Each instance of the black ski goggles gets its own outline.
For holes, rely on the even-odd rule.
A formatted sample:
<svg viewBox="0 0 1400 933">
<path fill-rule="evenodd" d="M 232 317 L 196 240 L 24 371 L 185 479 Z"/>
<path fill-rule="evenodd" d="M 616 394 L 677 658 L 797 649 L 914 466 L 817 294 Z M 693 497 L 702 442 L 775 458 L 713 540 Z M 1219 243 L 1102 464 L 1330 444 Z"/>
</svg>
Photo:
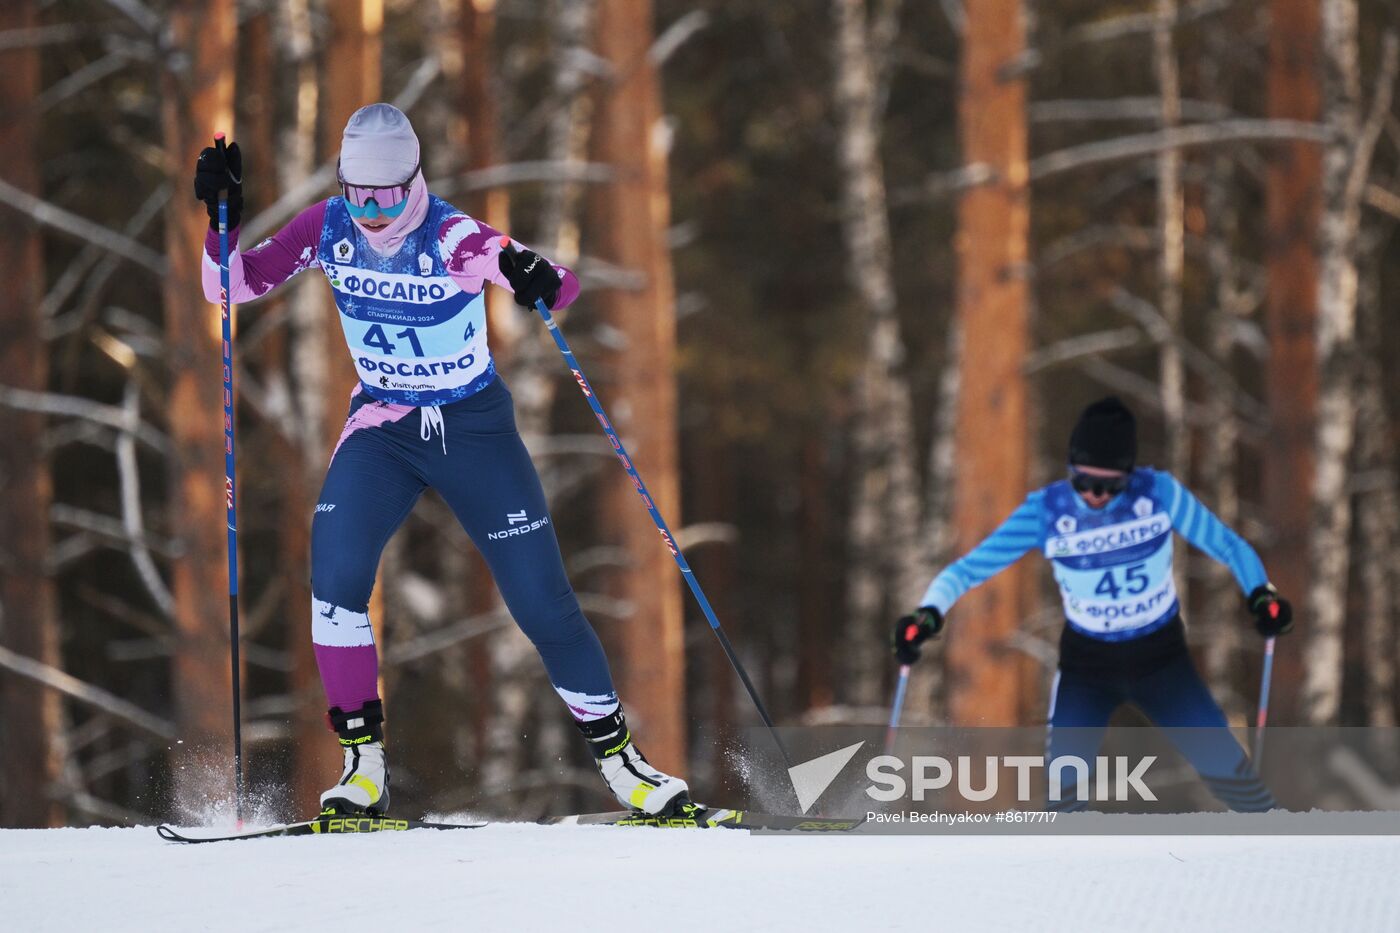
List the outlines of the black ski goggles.
<svg viewBox="0 0 1400 933">
<path fill-rule="evenodd" d="M 1121 493 L 1126 489 L 1129 477 L 1125 474 L 1114 476 L 1096 476 L 1070 468 L 1070 481 L 1073 489 L 1080 493 L 1089 493 L 1095 496 L 1102 496 L 1106 495 L 1115 496 Z"/>
</svg>

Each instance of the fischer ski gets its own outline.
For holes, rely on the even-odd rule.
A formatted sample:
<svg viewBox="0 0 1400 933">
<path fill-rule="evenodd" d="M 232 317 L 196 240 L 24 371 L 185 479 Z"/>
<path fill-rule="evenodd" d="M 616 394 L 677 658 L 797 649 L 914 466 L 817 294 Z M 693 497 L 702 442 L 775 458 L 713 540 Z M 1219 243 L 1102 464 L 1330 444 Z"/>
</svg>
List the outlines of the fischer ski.
<svg viewBox="0 0 1400 933">
<path fill-rule="evenodd" d="M 814 832 L 846 832 L 854 830 L 864 822 L 864 817 L 852 818 L 811 817 L 770 814 L 689 804 L 676 814 L 648 815 L 639 811 L 627 811 L 585 814 L 548 818 L 540 822 L 552 825 L 581 825 L 660 828 L 669 829 L 698 829 L 721 828 L 755 830 Z"/>
<path fill-rule="evenodd" d="M 667 829 L 728 829 L 827 833 L 853 831 L 864 822 L 864 817 L 845 818 L 793 816 L 686 804 L 677 813 L 649 815 L 639 811 L 606 812 L 549 817 L 539 820 L 538 824 L 660 828 Z M 219 842 L 263 838 L 364 833 L 421 829 L 444 830 L 471 829 L 513 822 L 508 820 L 461 824 L 441 823 L 380 817 L 347 815 L 343 816 L 322 816 L 307 821 L 215 835 L 202 835 L 200 830 L 182 830 L 168 824 L 161 824 L 156 829 L 161 838 L 171 842 L 186 843 Z"/>
<path fill-rule="evenodd" d="M 471 829 L 484 827 L 487 823 L 453 824 L 368 816 L 320 816 L 311 820 L 269 827 L 210 836 L 191 834 L 167 824 L 161 824 L 155 829 L 161 838 L 171 842 L 196 843 L 293 836 L 348 834 L 421 829 L 444 830 Z"/>
</svg>

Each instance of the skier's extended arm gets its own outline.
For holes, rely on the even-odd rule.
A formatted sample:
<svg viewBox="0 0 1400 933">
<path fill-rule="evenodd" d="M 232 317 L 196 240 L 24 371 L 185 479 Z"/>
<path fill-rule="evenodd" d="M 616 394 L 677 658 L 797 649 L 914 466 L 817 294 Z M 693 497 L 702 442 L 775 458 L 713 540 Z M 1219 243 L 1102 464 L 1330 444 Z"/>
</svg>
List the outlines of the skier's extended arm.
<svg viewBox="0 0 1400 933">
<path fill-rule="evenodd" d="M 316 251 L 325 211 L 325 201 L 305 209 L 285 227 L 256 248 L 245 253 L 237 246 L 243 205 L 241 152 L 236 142 L 228 147 L 225 159 L 213 148 L 204 149 L 197 164 L 194 184 L 196 197 L 205 203 L 210 219 L 201 268 L 202 284 L 206 299 L 211 302 L 221 302 L 219 261 L 218 194 L 226 191 L 229 253 L 230 301 L 240 303 L 261 297 L 296 274 L 317 264 Z"/>
<path fill-rule="evenodd" d="M 942 628 L 945 614 L 961 596 L 1019 560 L 1028 551 L 1043 543 L 1043 489 L 1029 494 L 1024 503 L 994 531 L 971 551 L 938 574 L 928 587 L 916 611 L 897 620 L 892 641 L 895 654 L 901 664 L 911 664 L 920 657 L 922 642 L 938 635 Z"/>
<path fill-rule="evenodd" d="M 1167 505 L 1167 513 L 1174 529 L 1193 545 L 1230 569 L 1245 597 L 1249 609 L 1255 617 L 1256 628 L 1267 637 L 1289 631 L 1292 621 L 1291 606 L 1268 581 L 1267 573 L 1256 551 L 1237 533 L 1217 517 L 1172 475 L 1164 472 L 1156 472 L 1156 497 Z"/>
<path fill-rule="evenodd" d="M 464 291 L 478 294 L 489 281 L 515 294 L 517 303 L 528 309 L 533 309 L 536 298 L 544 299 L 547 307 L 556 310 L 572 303 L 579 294 L 579 283 L 573 272 L 564 267 L 550 264 L 534 253 L 516 244 L 518 252 L 513 255 L 501 249 L 501 233 L 480 221 L 459 213 L 445 218 L 438 231 L 439 249 L 449 274 Z"/>
<path fill-rule="evenodd" d="M 326 202 L 322 201 L 305 209 L 283 228 L 252 250 L 244 252 L 238 248 L 238 228 L 231 226 L 229 234 L 230 300 L 234 303 L 246 302 L 262 297 L 300 272 L 319 265 L 316 255 L 319 235 L 323 224 Z M 220 273 L 218 263 L 218 233 L 211 230 L 206 234 L 205 253 L 202 269 L 202 282 L 206 300 L 220 302 Z"/>
<path fill-rule="evenodd" d="M 945 615 L 961 596 L 1013 564 L 1027 552 L 1043 544 L 1043 490 L 1036 490 L 1001 525 L 971 551 L 937 575 L 926 590 L 919 605 L 936 609 Z"/>
</svg>

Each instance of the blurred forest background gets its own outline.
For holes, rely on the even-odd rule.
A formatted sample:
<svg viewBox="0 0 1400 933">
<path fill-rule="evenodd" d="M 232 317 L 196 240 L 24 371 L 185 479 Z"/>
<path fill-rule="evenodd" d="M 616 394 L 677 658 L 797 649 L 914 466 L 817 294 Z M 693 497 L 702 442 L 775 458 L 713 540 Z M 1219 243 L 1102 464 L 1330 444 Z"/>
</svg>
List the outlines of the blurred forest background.
<svg viewBox="0 0 1400 933">
<path fill-rule="evenodd" d="M 245 153 L 245 245 L 330 193 L 343 122 L 361 104 L 388 99 L 413 117 L 431 190 L 580 272 L 584 295 L 560 320 L 775 717 L 782 723 L 882 722 L 894 673 L 886 632 L 942 565 L 985 535 L 1034 486 L 1062 476 L 1068 431 L 1084 403 L 1117 392 L 1139 412 L 1143 462 L 1172 470 L 1261 549 L 1274 581 L 1299 610 L 1296 632 L 1280 640 L 1272 722 L 1395 725 L 1400 518 L 1396 464 L 1400 279 L 1400 118 L 1394 105 L 1400 16 L 1388 0 L 512 0 L 3 0 L 0 20 L 0 824 L 122 823 L 215 809 L 231 787 L 219 313 L 202 299 L 197 265 L 206 219 L 189 181 L 198 150 L 225 129 Z M 399 806 L 528 815 L 603 807 L 602 788 L 531 648 L 504 613 L 476 554 L 441 501 L 429 493 L 387 549 L 375 598 Z M 306 813 L 339 766 L 309 645 L 308 531 L 315 497 L 354 377 L 324 282 L 313 274 L 236 313 L 246 772 L 274 814 Z M 724 737 L 756 717 L 540 323 L 496 296 L 490 338 L 547 488 L 572 579 L 608 650 L 641 745 L 662 767 L 684 770 L 702 801 L 737 786 Z M 1062 620 L 1048 570 L 1031 558 L 963 601 L 914 674 L 905 722 L 1001 725 L 1041 723 Z M 1252 714 L 1262 651 L 1229 573 L 1183 548 L 1179 566 L 1193 651 L 1233 722 Z"/>
</svg>

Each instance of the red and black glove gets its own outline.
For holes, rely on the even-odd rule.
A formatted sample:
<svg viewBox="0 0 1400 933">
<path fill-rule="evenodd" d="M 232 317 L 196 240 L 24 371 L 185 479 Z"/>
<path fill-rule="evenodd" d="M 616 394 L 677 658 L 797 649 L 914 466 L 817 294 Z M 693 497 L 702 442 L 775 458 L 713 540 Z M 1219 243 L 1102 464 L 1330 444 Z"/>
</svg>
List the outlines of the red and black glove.
<svg viewBox="0 0 1400 933">
<path fill-rule="evenodd" d="M 1248 608 L 1255 618 L 1255 627 L 1263 637 L 1268 638 L 1289 632 L 1293 624 L 1293 617 L 1291 605 L 1288 600 L 1281 598 L 1273 585 L 1266 583 L 1253 590 L 1247 598 Z"/>
<path fill-rule="evenodd" d="M 901 664 L 912 664 L 920 658 L 922 642 L 937 636 L 943 627 L 944 621 L 940 611 L 933 607 L 921 607 L 913 613 L 902 617 L 895 623 L 893 639 L 894 654 Z"/>
</svg>

